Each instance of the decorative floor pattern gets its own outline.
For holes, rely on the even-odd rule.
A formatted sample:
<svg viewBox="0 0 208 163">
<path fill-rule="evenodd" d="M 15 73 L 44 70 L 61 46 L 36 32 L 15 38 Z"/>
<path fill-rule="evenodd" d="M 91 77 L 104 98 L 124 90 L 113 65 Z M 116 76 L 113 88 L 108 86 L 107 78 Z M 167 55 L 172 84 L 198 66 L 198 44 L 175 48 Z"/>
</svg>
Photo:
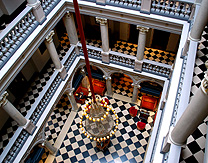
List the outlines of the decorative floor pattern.
<svg viewBox="0 0 208 163">
<path fill-rule="evenodd" d="M 134 117 L 134 118 L 130 116 L 128 110 L 132 105 L 132 104 L 115 99 L 110 99 L 110 103 L 117 113 L 119 117 L 119 121 L 118 130 L 115 135 L 111 138 L 111 142 L 109 148 L 104 152 L 99 151 L 96 147 L 95 141 L 91 142 L 91 140 L 87 138 L 82 133 L 79 127 L 80 118 L 79 118 L 82 114 L 81 108 L 77 114 L 57 154 L 54 162 L 61 163 L 66 162 L 87 162 L 102 163 L 106 162 L 110 163 L 121 162 L 136 163 L 143 162 L 144 157 L 153 123 L 154 112 L 150 112 L 150 115 L 148 119 L 148 123 L 143 131 L 139 131 L 136 126 L 137 121 L 139 120 L 138 117 Z"/>
<path fill-rule="evenodd" d="M 52 145 L 56 143 L 55 142 L 65 123 L 71 111 L 71 106 L 68 98 L 67 95 L 64 94 L 61 98 L 59 102 L 54 110 L 51 115 L 46 124 L 45 130 L 45 134 L 48 138 L 47 139 Z"/>
<path fill-rule="evenodd" d="M 145 48 L 144 53 L 144 59 L 146 59 L 162 63 L 171 65 L 173 64 L 175 60 L 176 54 L 160 50 L 151 48 Z M 137 52 L 137 48 L 138 46 L 137 44 L 129 43 L 122 41 L 117 41 L 117 42 L 112 49 L 112 51 L 114 51 L 122 53 L 129 55 L 136 56 Z"/>
<path fill-rule="evenodd" d="M 207 124 L 208 118 L 206 118 L 203 122 L 194 132 L 187 140 L 187 144 L 186 148 L 181 151 L 181 154 L 180 163 L 203 163 L 205 150 L 206 136 L 207 128 Z M 201 82 L 204 77 L 204 72 L 207 70 L 204 64 L 207 61 L 208 57 L 208 26 L 206 26 L 202 35 L 201 43 L 199 45 L 199 49 L 196 58 L 194 71 L 193 76 L 192 86 L 190 96 L 192 98 L 200 86 Z"/>
</svg>

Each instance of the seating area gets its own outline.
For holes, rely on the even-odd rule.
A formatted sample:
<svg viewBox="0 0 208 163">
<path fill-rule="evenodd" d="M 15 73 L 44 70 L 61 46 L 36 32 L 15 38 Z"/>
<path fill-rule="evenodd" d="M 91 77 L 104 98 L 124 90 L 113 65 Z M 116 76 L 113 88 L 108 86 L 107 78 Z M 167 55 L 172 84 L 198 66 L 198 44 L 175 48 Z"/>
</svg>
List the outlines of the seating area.
<svg viewBox="0 0 208 163">
<path fill-rule="evenodd" d="M 96 94 L 100 94 L 98 95 L 104 96 L 106 88 L 106 86 L 105 82 L 104 82 L 94 79 L 93 82 L 94 93 Z"/>
<path fill-rule="evenodd" d="M 75 90 L 74 96 L 77 103 L 84 104 L 87 97 L 89 93 L 88 89 L 81 86 L 80 85 L 76 91 Z"/>
<path fill-rule="evenodd" d="M 147 109 L 147 110 L 156 111 L 157 103 L 157 98 L 152 97 L 144 95 L 142 97 L 140 108 Z"/>
<path fill-rule="evenodd" d="M 133 106 L 132 105 L 129 109 L 129 114 L 133 117 L 139 116 L 138 117 L 139 119 L 137 123 L 137 129 L 140 130 L 144 130 L 145 127 L 148 122 L 148 119 L 150 115 L 149 111 L 154 111 L 155 113 L 157 105 L 157 100 L 156 98 L 144 95 L 143 95 L 139 111 L 138 109 L 137 109 Z M 154 119 L 155 121 L 156 113 L 155 115 Z"/>
</svg>

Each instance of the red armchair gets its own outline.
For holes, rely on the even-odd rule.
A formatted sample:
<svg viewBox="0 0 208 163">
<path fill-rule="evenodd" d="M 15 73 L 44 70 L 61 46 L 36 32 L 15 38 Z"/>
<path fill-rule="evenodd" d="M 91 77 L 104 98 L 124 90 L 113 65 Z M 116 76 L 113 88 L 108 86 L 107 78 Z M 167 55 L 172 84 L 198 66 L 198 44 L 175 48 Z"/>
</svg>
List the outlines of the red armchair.
<svg viewBox="0 0 208 163">
<path fill-rule="evenodd" d="M 100 94 L 98 95 L 104 96 L 106 85 L 105 83 L 98 80 L 93 80 L 93 85 L 95 95 L 96 94 Z"/>
<path fill-rule="evenodd" d="M 133 106 L 131 108 L 130 106 L 129 113 L 132 117 L 138 116 L 137 115 L 138 110 Z"/>
<path fill-rule="evenodd" d="M 157 99 L 156 98 L 144 95 L 142 97 L 140 108 L 147 109 L 154 111 L 156 110 L 157 103 Z"/>
<path fill-rule="evenodd" d="M 85 88 L 81 86 L 79 86 L 77 90 L 76 90 L 74 94 L 76 102 L 82 104 L 84 104 L 87 96 L 88 96 L 88 92 L 89 93 L 87 88 Z"/>
<path fill-rule="evenodd" d="M 145 128 L 146 124 L 146 123 L 139 121 L 137 123 L 137 129 L 139 130 L 143 130 Z"/>
</svg>

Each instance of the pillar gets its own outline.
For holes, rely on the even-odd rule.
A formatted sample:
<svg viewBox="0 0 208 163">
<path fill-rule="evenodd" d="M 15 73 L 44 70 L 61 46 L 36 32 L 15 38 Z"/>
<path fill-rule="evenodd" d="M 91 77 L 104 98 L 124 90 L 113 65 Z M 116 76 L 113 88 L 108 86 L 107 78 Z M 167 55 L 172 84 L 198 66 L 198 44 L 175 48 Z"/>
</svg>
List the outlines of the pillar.
<svg viewBox="0 0 208 163">
<path fill-rule="evenodd" d="M 58 149 L 52 145 L 49 141 L 45 140 L 42 144 L 42 147 L 43 145 L 46 149 L 47 147 L 47 150 L 51 153 L 49 154 L 55 155 L 56 154 Z"/>
<path fill-rule="evenodd" d="M 142 0 L 141 7 L 140 13 L 141 11 L 141 13 L 145 13 L 150 14 L 151 7 L 152 1 L 153 0 Z"/>
<path fill-rule="evenodd" d="M 111 78 L 110 76 L 106 76 L 104 75 L 103 77 L 106 81 L 107 95 L 112 97 L 113 95 L 112 87 Z"/>
<path fill-rule="evenodd" d="M 52 38 L 54 34 L 55 34 L 53 30 L 52 30 L 46 38 L 46 40 L 44 41 L 48 51 L 53 62 L 55 66 L 55 67 L 59 72 L 62 79 L 65 79 L 66 75 L 67 75 L 66 70 L 60 61 L 59 57 L 54 44 L 53 42 L 53 38 Z"/>
<path fill-rule="evenodd" d="M 72 107 L 73 112 L 74 111 L 78 111 L 78 108 L 77 103 L 73 94 L 74 88 L 69 88 L 65 90 L 67 91 L 66 92 Z"/>
<path fill-rule="evenodd" d="M 6 97 L 9 95 L 7 94 L 9 93 L 5 92 L 0 96 L 0 107 L 4 109 L 12 119 L 14 119 L 18 124 L 18 125 L 23 127 L 28 133 L 32 134 L 35 128 L 35 125 L 30 121 L 25 118 L 12 104 L 8 101 Z"/>
<path fill-rule="evenodd" d="M 201 84 L 200 88 L 199 88 L 189 104 L 187 108 L 184 112 L 179 120 L 176 124 L 171 133 L 170 138 L 171 142 L 176 145 L 184 145 L 187 139 L 195 130 L 207 116 L 208 114 L 208 73 L 207 71 L 204 79 Z M 208 70 L 208 60 L 205 64 Z"/>
<path fill-rule="evenodd" d="M 196 42 L 201 40 L 201 36 L 205 26 L 206 26 L 206 25 L 208 21 L 208 16 L 207 18 L 208 12 L 208 0 L 202 0 L 200 9 L 199 9 L 198 13 L 194 22 L 194 24 L 191 30 L 189 37 L 191 40 L 196 41 Z"/>
<path fill-rule="evenodd" d="M 138 98 L 138 90 L 140 87 L 141 86 L 133 83 L 132 86 L 134 87 L 133 90 L 132 102 L 136 103 Z"/>
<path fill-rule="evenodd" d="M 75 25 L 74 18 L 72 13 L 67 12 L 63 18 L 63 19 L 65 26 L 68 36 L 70 43 L 70 44 L 77 45 L 78 41 L 78 37 L 77 32 Z"/>
<path fill-rule="evenodd" d="M 146 40 L 146 33 L 148 32 L 149 28 L 140 26 L 137 26 L 137 28 L 139 31 L 138 43 L 137 54 L 137 59 L 135 61 L 135 70 L 141 71 L 142 69 L 143 60 L 144 56 L 144 52 Z"/>
<path fill-rule="evenodd" d="M 103 51 L 101 53 L 102 57 L 102 61 L 106 63 L 109 63 L 109 43 L 108 30 L 108 26 L 107 19 L 103 18 L 96 17 L 96 21 L 99 23 L 100 23 L 101 38 L 102 42 L 102 49 Z"/>
<path fill-rule="evenodd" d="M 41 5 L 41 2 L 37 0 L 27 0 L 28 4 L 27 5 L 33 8 L 33 11 L 32 11 L 37 21 L 41 24 L 43 23 L 45 19 L 46 19 L 45 14 Z"/>
</svg>

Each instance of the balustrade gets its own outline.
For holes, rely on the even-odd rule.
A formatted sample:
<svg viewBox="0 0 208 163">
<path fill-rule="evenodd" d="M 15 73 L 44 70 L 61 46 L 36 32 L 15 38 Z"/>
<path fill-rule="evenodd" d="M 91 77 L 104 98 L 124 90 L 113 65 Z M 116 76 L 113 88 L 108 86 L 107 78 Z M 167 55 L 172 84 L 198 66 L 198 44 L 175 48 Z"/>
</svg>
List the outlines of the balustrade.
<svg viewBox="0 0 208 163">
<path fill-rule="evenodd" d="M 166 77 L 170 77 L 169 76 L 171 72 L 171 66 L 169 65 L 158 63 L 151 61 L 144 60 L 142 67 L 142 71 L 148 72 L 158 75 Z"/>
<path fill-rule="evenodd" d="M 179 1 L 167 0 L 154 0 L 153 2 L 152 0 L 151 13 L 158 14 L 171 17 L 178 18 L 186 20 L 188 20 L 190 16 L 192 8 L 192 3 L 183 2 Z"/>
<path fill-rule="evenodd" d="M 48 15 L 53 8 L 55 7 L 58 2 L 60 2 L 60 0 L 40 0 L 41 4 L 42 7 L 46 15 Z"/>
<path fill-rule="evenodd" d="M 0 34 L 0 70 L 15 52 L 24 41 L 35 28 L 37 27 L 38 23 L 35 19 L 30 7 L 28 7 L 10 24 L 10 28 L 5 29 L 5 32 Z"/>
<path fill-rule="evenodd" d="M 141 6 L 142 0 L 106 0 L 106 4 L 109 5 L 111 5 L 121 7 L 132 9 L 136 10 L 140 10 L 141 8 Z"/>
</svg>

